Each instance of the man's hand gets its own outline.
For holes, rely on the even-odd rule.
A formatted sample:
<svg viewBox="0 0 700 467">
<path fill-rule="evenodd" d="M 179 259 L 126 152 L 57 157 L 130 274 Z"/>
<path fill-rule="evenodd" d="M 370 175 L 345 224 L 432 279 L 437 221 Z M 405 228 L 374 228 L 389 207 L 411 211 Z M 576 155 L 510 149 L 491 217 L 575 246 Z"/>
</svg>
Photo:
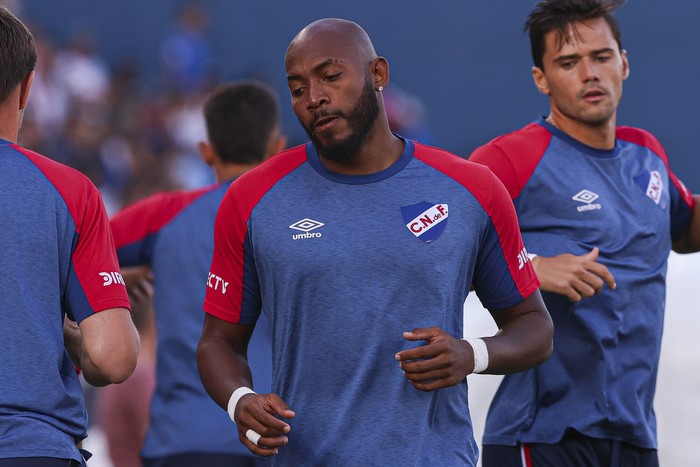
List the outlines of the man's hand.
<svg viewBox="0 0 700 467">
<path fill-rule="evenodd" d="M 79 327 L 76 323 L 65 316 L 64 319 L 63 324 L 64 346 L 72 361 L 75 368 L 80 370 L 81 366 L 82 352 L 82 339 Z"/>
<path fill-rule="evenodd" d="M 467 342 L 453 337 L 436 327 L 429 328 L 418 328 L 402 334 L 407 341 L 426 341 L 427 344 L 411 349 L 398 352 L 395 357 L 403 371 L 405 376 L 415 388 L 424 391 L 431 391 L 456 385 L 472 372 L 474 361 L 472 348 Z"/>
<path fill-rule="evenodd" d="M 580 256 L 569 254 L 564 254 L 552 257 L 544 257 L 538 256 L 533 259 L 533 265 L 541 283 L 540 290 L 557 293 L 568 297 L 571 302 L 578 302 L 584 298 L 588 298 L 599 293 L 606 283 L 611 290 L 616 288 L 615 279 L 605 266 L 597 262 L 600 249 L 596 247 L 588 253 Z"/>
<path fill-rule="evenodd" d="M 129 296 L 132 306 L 139 305 L 147 305 L 153 296 L 153 276 L 149 266 L 136 266 L 134 267 L 126 267 L 121 269 L 121 273 L 126 285 Z"/>
<path fill-rule="evenodd" d="M 278 395 L 274 394 L 248 394 L 241 397 L 236 407 L 234 416 L 236 421 L 240 440 L 249 450 L 255 454 L 266 457 L 278 454 L 278 448 L 287 444 L 288 440 L 286 434 L 290 432 L 291 428 L 289 424 L 277 418 L 276 415 L 286 418 L 292 418 L 296 415 Z M 261 436 L 256 445 L 245 435 L 250 429 Z"/>
</svg>

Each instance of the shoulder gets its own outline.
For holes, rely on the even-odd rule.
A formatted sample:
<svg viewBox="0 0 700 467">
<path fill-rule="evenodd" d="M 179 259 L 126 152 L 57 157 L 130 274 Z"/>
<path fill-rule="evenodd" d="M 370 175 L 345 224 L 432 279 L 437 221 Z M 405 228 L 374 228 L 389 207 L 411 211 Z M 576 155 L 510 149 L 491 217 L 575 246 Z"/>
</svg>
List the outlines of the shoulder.
<svg viewBox="0 0 700 467">
<path fill-rule="evenodd" d="M 665 150 L 657 138 L 651 133 L 645 130 L 638 128 L 626 126 L 621 126 L 616 129 L 616 136 L 619 140 L 631 143 L 636 145 L 645 147 L 663 159 L 666 160 Z"/>
<path fill-rule="evenodd" d="M 507 188 L 512 199 L 517 198 L 550 146 L 553 134 L 538 122 L 533 122 L 518 130 L 498 137 L 478 148 L 471 154 L 469 160 L 489 167 Z"/>
<path fill-rule="evenodd" d="M 284 177 L 302 164 L 307 160 L 306 145 L 303 144 L 284 151 L 271 157 L 253 169 L 244 174 L 233 183 L 239 185 L 262 183 L 273 183 Z"/>
<path fill-rule="evenodd" d="M 522 128 L 517 130 L 497 137 L 485 144 L 477 148 L 470 157 L 470 160 L 480 159 L 486 157 L 495 152 L 500 154 L 510 159 L 523 159 L 523 155 L 528 156 L 541 156 L 549 145 L 553 135 L 544 127 L 534 122 Z M 486 161 L 476 160 L 481 163 Z"/>
<path fill-rule="evenodd" d="M 213 185 L 193 190 L 183 190 L 168 192 L 160 192 L 147 197 L 128 206 L 116 213 L 112 218 L 110 222 L 118 247 L 125 243 L 129 243 L 140 237 L 140 230 L 144 230 L 148 233 L 154 233 L 174 219 L 186 208 L 199 199 L 217 189 L 220 185 Z"/>
<path fill-rule="evenodd" d="M 167 192 L 161 192 L 154 194 L 134 203 L 126 208 L 149 209 L 154 210 L 163 209 L 169 212 L 178 211 L 182 209 L 203 196 L 216 190 L 220 185 L 215 184 L 200 188 L 191 190 L 179 190 Z"/>
<path fill-rule="evenodd" d="M 233 199 L 245 209 L 251 208 L 277 183 L 307 161 L 307 157 L 305 145 L 300 145 L 273 156 L 258 166 L 242 175 L 232 183 L 224 198 L 224 204 L 231 203 Z"/>
<path fill-rule="evenodd" d="M 47 180 L 63 201 L 76 225 L 80 225 L 88 210 L 94 211 L 97 206 L 102 207 L 102 199 L 98 190 L 89 178 L 77 170 L 55 161 L 28 149 L 13 144 L 12 147 L 28 159 L 41 173 L 44 179 Z"/>
<path fill-rule="evenodd" d="M 446 150 L 430 146 L 415 142 L 415 146 L 414 157 L 448 176 L 460 178 L 472 174 L 476 175 L 485 173 L 490 171 L 485 166 L 471 162 L 468 160 Z"/>
<path fill-rule="evenodd" d="M 77 170 L 53 160 L 35 152 L 14 144 L 10 146 L 22 154 L 33 163 L 64 197 L 69 196 L 88 196 L 96 192 L 97 189 L 87 176 Z"/>
<path fill-rule="evenodd" d="M 492 171 L 487 166 L 470 161 L 445 150 L 424 145 L 420 143 L 415 143 L 415 148 L 414 157 L 448 177 L 454 180 L 465 188 L 478 198 L 489 196 L 493 189 L 493 185 L 496 178 Z"/>
</svg>

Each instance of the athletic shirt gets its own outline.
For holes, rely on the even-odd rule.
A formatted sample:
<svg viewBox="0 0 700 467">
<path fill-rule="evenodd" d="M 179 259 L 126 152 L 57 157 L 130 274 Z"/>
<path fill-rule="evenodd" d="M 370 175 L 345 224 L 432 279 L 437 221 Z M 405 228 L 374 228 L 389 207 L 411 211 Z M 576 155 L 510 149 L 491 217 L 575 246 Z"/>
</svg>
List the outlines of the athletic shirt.
<svg viewBox="0 0 700 467">
<path fill-rule="evenodd" d="M 693 197 L 671 171 L 663 148 L 651 134 L 635 128 L 621 127 L 617 129 L 615 147 L 611 150 L 598 150 L 578 142 L 541 118 L 520 130 L 496 139 L 476 150 L 470 160 L 488 165 L 504 183 L 514 201 L 527 251 L 547 257 L 568 253 L 582 255 L 600 247 L 598 261 L 610 270 L 617 284 L 616 291 L 605 286 L 598 295 L 573 303 L 561 294 L 542 293 L 554 322 L 554 353 L 544 364 L 526 372 L 506 376 L 498 390 L 487 417 L 484 444 L 557 443 L 569 427 L 590 437 L 619 440 L 646 448 L 656 448 L 656 421 L 652 404 L 654 397 L 664 313 L 667 261 L 672 241 L 680 237 L 686 228 L 693 205 Z"/>
<path fill-rule="evenodd" d="M 230 182 L 222 184 L 196 190 L 156 194 L 130 206 L 114 216 L 111 222 L 120 263 L 124 266 L 150 265 L 154 278 L 154 305 L 157 330 L 157 362 L 156 387 L 151 401 L 150 422 L 142 452 L 144 458 L 153 458 L 195 452 L 254 456 L 239 440 L 236 430 L 226 411 L 213 402 L 202 385 L 196 363 L 196 351 L 204 320 L 202 309 L 207 280 L 207 272 L 212 259 L 214 221 L 219 204 Z M 264 321 L 254 332 L 248 353 L 249 363 L 255 374 L 255 390 L 269 393 L 271 381 L 271 340 L 268 325 Z"/>
<path fill-rule="evenodd" d="M 539 284 L 530 263 L 522 260 L 523 247 L 513 206 L 501 183 L 487 169 L 440 150 L 404 140 L 405 150 L 397 162 L 379 173 L 357 176 L 328 172 L 310 143 L 279 154 L 233 183 L 222 203 L 215 226 L 215 247 L 204 311 L 231 323 L 253 324 L 263 310 L 271 324 L 273 343 L 273 388 L 297 414 L 290 422 L 289 442 L 271 459 L 273 465 L 295 466 L 302 465 L 475 465 L 477 455 L 468 408 L 466 379 L 455 386 L 430 392 L 417 391 L 404 376 L 394 356 L 397 352 L 426 344 L 404 340 L 402 332 L 436 326 L 458 339 L 463 336 L 463 306 L 472 282 L 484 305 L 495 310 L 513 306 L 535 291 Z"/>
<path fill-rule="evenodd" d="M 129 301 L 120 275 L 109 225 L 99 192 L 89 180 L 79 172 L 4 140 L 0 140 L 0 303 L 1 314 L 0 341 L 0 457 L 50 457 L 83 460 L 75 444 L 86 437 L 87 416 L 78 375 L 64 347 L 63 320 L 65 315 L 78 323 L 99 311 L 117 307 L 129 308 Z"/>
</svg>

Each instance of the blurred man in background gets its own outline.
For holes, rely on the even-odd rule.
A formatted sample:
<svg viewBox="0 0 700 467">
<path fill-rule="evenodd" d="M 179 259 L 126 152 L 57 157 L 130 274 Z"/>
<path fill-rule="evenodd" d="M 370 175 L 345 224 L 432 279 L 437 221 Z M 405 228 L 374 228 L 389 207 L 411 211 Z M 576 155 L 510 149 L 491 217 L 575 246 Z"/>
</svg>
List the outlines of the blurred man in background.
<svg viewBox="0 0 700 467">
<path fill-rule="evenodd" d="M 218 87 L 203 106 L 209 141 L 199 143 L 203 160 L 214 169 L 219 184 L 201 189 L 157 194 L 128 207 L 114 216 L 111 222 L 121 266 L 148 265 L 153 276 L 154 305 L 157 328 L 157 364 L 156 387 L 152 400 L 150 424 L 142 452 L 145 467 L 225 466 L 255 466 L 262 462 L 239 443 L 227 415 L 208 397 L 198 375 L 196 363 L 196 350 L 204 317 L 201 309 L 207 284 L 217 280 L 207 274 L 213 251 L 214 221 L 220 201 L 233 180 L 284 148 L 285 141 L 280 132 L 278 103 L 273 91 L 260 82 L 242 81 Z M 271 373 L 271 344 L 269 331 L 264 324 L 256 330 L 249 353 L 250 364 L 256 371 L 256 388 L 269 392 Z"/>
</svg>

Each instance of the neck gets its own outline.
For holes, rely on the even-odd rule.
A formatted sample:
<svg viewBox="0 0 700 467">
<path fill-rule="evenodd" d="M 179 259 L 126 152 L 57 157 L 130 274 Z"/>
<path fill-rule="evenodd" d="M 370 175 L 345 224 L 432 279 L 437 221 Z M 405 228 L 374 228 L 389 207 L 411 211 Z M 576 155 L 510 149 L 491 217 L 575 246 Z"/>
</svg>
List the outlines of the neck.
<svg viewBox="0 0 700 467">
<path fill-rule="evenodd" d="M 258 165 L 257 161 L 256 163 L 245 164 L 227 163 L 229 164 L 219 163 L 214 166 L 214 170 L 216 175 L 217 182 L 221 183 L 225 181 L 237 178 Z"/>
<path fill-rule="evenodd" d="M 609 150 L 615 148 L 616 136 L 616 120 L 614 114 L 610 119 L 603 123 L 596 125 L 586 123 L 562 116 L 553 110 L 549 117 L 545 120 L 568 135 L 586 145 L 596 149 Z"/>
<path fill-rule="evenodd" d="M 23 115 L 23 107 L 20 106 L 21 98 L 21 87 L 19 84 L 8 98 L 0 104 L 0 138 L 4 139 L 13 143 L 18 143 L 19 137 L 19 131 Z"/>
<path fill-rule="evenodd" d="M 19 121 L 16 111 L 13 116 L 6 112 L 0 112 L 0 138 L 9 141 L 13 143 L 18 143 L 19 135 Z"/>
<path fill-rule="evenodd" d="M 326 168 L 336 173 L 351 175 L 366 175 L 379 172 L 391 166 L 400 158 L 404 150 L 404 145 L 402 141 L 391 133 L 386 116 L 381 114 L 365 139 L 359 151 L 347 162 L 340 162 L 329 159 L 319 153 L 319 157 Z"/>
</svg>

